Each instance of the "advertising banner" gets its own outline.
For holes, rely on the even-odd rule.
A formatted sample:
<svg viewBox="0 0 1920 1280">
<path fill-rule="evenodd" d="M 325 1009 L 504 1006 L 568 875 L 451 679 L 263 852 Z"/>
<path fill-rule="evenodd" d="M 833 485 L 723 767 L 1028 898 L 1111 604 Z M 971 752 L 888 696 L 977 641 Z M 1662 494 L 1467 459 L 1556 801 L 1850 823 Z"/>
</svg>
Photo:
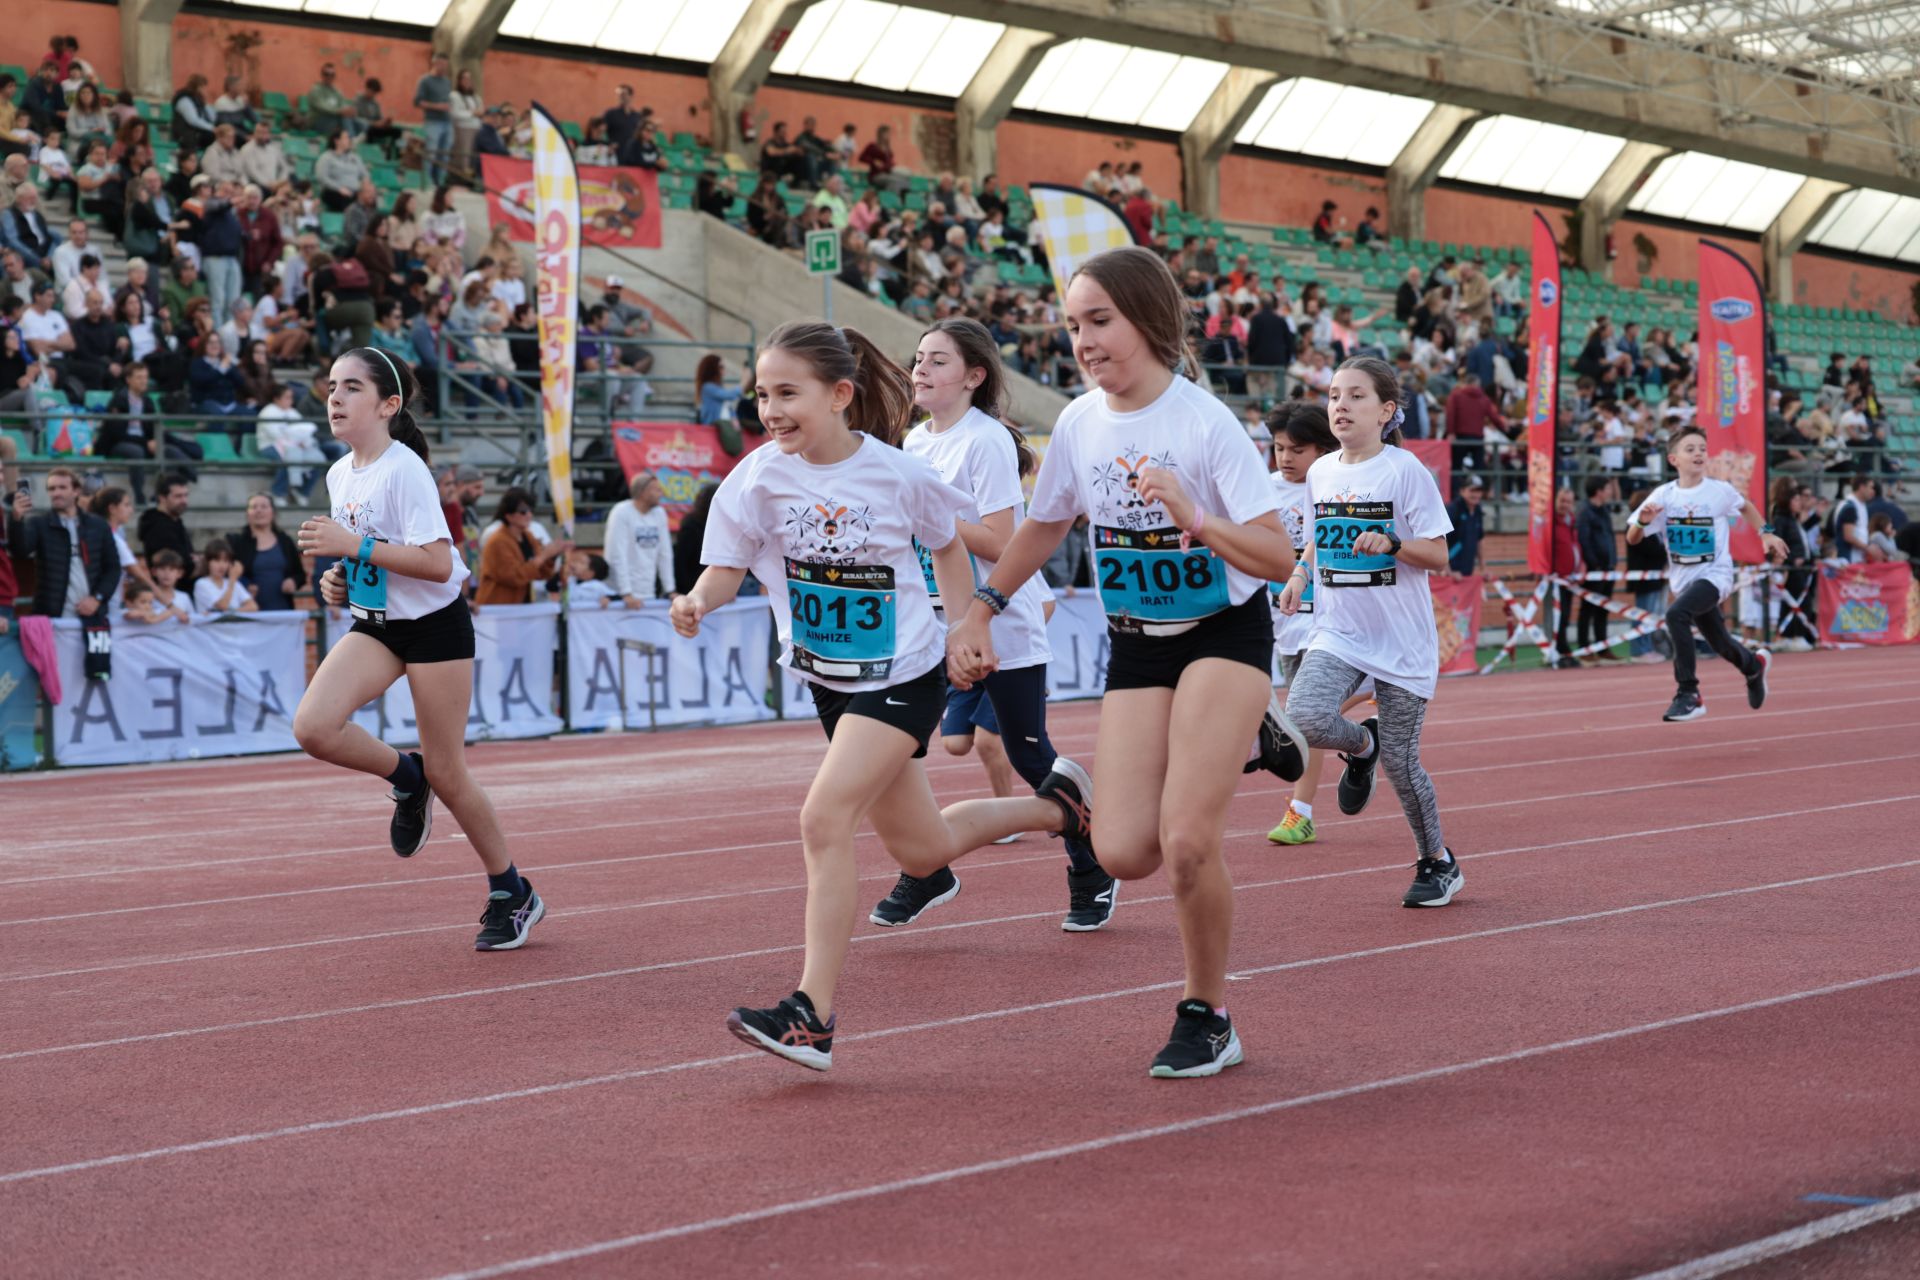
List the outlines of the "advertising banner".
<svg viewBox="0 0 1920 1280">
<path fill-rule="evenodd" d="M 708 483 L 717 483 L 741 460 L 723 450 L 716 427 L 689 423 L 655 423 L 621 422 L 613 425 L 614 446 L 623 477 L 629 478 L 642 469 L 656 474 L 667 494 L 663 504 L 672 530 L 676 532 L 700 489 Z"/>
<path fill-rule="evenodd" d="M 1435 624 L 1439 643 L 1439 670 L 1441 675 L 1476 672 L 1476 646 L 1484 582 L 1480 575 L 1452 578 L 1429 574 Z"/>
<path fill-rule="evenodd" d="M 1767 511 L 1764 371 L 1766 313 L 1759 279 L 1735 251 L 1711 241 L 1699 241 L 1699 354 L 1697 378 L 1698 422 L 1706 431 L 1710 474 L 1733 485 L 1763 512 Z M 1729 548 L 1736 563 L 1758 564 L 1763 556 L 1758 531 L 1741 522 L 1730 533 Z"/>
<path fill-rule="evenodd" d="M 85 643 L 79 619 L 55 619 L 52 627 L 64 701 L 52 710 L 52 750 L 57 765 L 73 766 L 165 761 L 296 750 L 291 719 L 306 685 L 306 613 L 290 610 L 156 624 L 118 623 L 112 628 L 111 679 L 88 679 L 84 673 Z"/>
<path fill-rule="evenodd" d="M 769 704 L 772 615 L 765 597 L 748 597 L 705 615 L 699 636 L 687 640 L 673 630 L 665 602 L 637 610 L 622 607 L 569 609 L 567 617 L 569 727 L 575 730 L 750 722 L 776 718 Z M 652 654 L 621 646 L 622 639 L 654 646 Z M 806 714 L 811 714 L 811 703 L 802 702 Z"/>
<path fill-rule="evenodd" d="M 1562 285 L 1558 244 L 1544 215 L 1537 210 L 1533 214 L 1529 324 L 1529 368 L 1526 411 L 1527 433 L 1529 516 L 1528 566 L 1531 573 L 1542 575 L 1552 573 L 1553 510 L 1557 460 L 1557 416 L 1562 337 Z"/>
<path fill-rule="evenodd" d="M 1905 562 L 1843 564 L 1822 564 L 1818 576 L 1818 616 L 1822 643 L 1877 646 L 1911 644 L 1920 639 L 1920 585 Z"/>
<path fill-rule="evenodd" d="M 582 213 L 584 243 L 598 247 L 658 249 L 662 243 L 662 218 L 657 173 L 646 169 L 580 166 L 577 170 Z M 534 161 L 485 154 L 481 158 L 490 225 L 506 225 L 516 242 L 536 242 Z"/>
</svg>

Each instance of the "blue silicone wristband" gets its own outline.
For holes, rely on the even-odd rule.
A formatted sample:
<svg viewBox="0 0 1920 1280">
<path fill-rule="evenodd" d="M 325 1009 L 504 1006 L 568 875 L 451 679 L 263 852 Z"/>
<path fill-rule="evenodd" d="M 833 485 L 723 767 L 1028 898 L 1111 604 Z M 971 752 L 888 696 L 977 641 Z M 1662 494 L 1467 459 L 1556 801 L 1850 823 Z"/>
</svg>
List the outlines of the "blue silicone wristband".
<svg viewBox="0 0 1920 1280">
<path fill-rule="evenodd" d="M 363 564 L 371 565 L 372 557 L 375 540 L 372 534 L 363 535 L 356 558 Z"/>
</svg>

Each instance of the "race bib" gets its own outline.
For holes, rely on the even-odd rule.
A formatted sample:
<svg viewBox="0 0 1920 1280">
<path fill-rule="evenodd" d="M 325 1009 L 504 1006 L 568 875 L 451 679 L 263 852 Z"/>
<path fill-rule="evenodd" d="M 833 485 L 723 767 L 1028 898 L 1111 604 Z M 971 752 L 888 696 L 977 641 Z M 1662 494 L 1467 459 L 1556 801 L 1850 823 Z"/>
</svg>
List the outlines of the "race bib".
<svg viewBox="0 0 1920 1280">
<path fill-rule="evenodd" d="M 1393 585 L 1397 579 L 1397 562 L 1391 554 L 1361 555 L 1351 549 L 1361 533 L 1372 531 L 1391 534 L 1394 526 L 1393 503 L 1383 502 L 1328 502 L 1315 504 L 1315 560 L 1319 584 L 1330 587 L 1372 587 Z"/>
<path fill-rule="evenodd" d="M 895 654 L 896 598 L 894 571 L 888 566 L 831 565 L 787 559 L 786 566 L 791 623 L 791 641 L 795 669 L 825 678 L 856 681 L 882 679 L 888 677 Z"/>
<path fill-rule="evenodd" d="M 914 538 L 913 545 L 922 570 L 926 590 L 931 602 L 936 609 L 942 608 L 941 597 L 933 566 L 933 553 Z M 968 555 L 969 565 L 977 585 L 978 577 L 977 562 L 969 551 Z"/>
<path fill-rule="evenodd" d="M 1309 614 L 1313 612 L 1314 583 L 1311 574 L 1303 580 L 1303 587 L 1296 610 L 1296 614 Z M 1288 583 L 1284 581 L 1271 581 L 1269 585 L 1271 603 L 1277 610 L 1282 595 Z M 1296 561 L 1302 558 L 1305 549 L 1296 547 L 1295 551 Z"/>
<path fill-rule="evenodd" d="M 387 619 L 388 595 L 386 571 L 371 563 L 349 558 L 342 561 L 347 583 L 349 609 L 354 618 L 376 627 L 384 627 Z"/>
<path fill-rule="evenodd" d="M 1712 517 L 1684 517 L 1668 516 L 1666 524 L 1666 542 L 1670 561 L 1680 566 L 1707 563 L 1714 559 L 1717 551 L 1716 520 Z"/>
<path fill-rule="evenodd" d="M 1170 527 L 1139 531 L 1094 527 L 1095 568 L 1104 610 L 1114 630 L 1137 631 L 1142 623 L 1194 622 L 1229 608 L 1226 566 L 1206 547 L 1197 543 L 1182 551 L 1179 530 Z"/>
</svg>

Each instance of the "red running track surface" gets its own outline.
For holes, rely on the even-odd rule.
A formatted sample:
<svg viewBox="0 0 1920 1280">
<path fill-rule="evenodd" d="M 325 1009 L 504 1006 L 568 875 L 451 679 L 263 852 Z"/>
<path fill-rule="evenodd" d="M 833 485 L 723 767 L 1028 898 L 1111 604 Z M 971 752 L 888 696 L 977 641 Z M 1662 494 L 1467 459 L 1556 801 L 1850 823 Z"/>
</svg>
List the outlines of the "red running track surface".
<svg viewBox="0 0 1920 1280">
<path fill-rule="evenodd" d="M 798 974 L 803 888 L 796 813 L 821 749 L 812 724 L 479 746 L 472 758 L 551 914 L 520 953 L 471 952 L 483 886 L 444 809 L 429 849 L 409 863 L 386 854 L 384 787 L 296 757 L 8 779 L 0 865 L 0 1252 L 6 1276 L 843 1276 L 863 1270 L 936 1276 L 1634 1277 L 1841 1212 L 1806 1196 L 1899 1197 L 1920 1189 L 1920 1090 L 1913 1087 L 1920 976 L 1912 911 L 1920 881 L 1920 667 L 1911 651 L 1782 656 L 1766 710 L 1750 713 L 1724 664 L 1704 664 L 1708 719 L 1663 726 L 1664 667 L 1442 682 L 1424 747 L 1468 889 L 1444 911 L 1399 909 L 1413 846 L 1389 790 L 1359 819 L 1341 818 L 1326 787 L 1319 843 L 1286 851 L 1264 842 L 1285 793 L 1268 777 L 1244 781 L 1228 821 L 1237 910 L 1230 1002 L 1249 1060 L 1215 1080 L 1159 1083 L 1144 1074 L 1179 997 L 1179 944 L 1163 879 L 1124 885 L 1114 924 L 1092 936 L 1061 933 L 1065 869 L 1057 844 L 1035 836 L 967 858 L 957 900 L 901 931 L 861 925 L 841 993 L 835 1069 L 820 1076 L 744 1049 L 723 1030 L 726 1009 L 784 995 Z M 1090 752 L 1097 707 L 1065 704 L 1053 716 L 1061 751 Z M 1912 1261 L 1920 1234 L 1897 1223 L 1863 1234 L 1854 1253 Z M 983 793 L 976 762 L 933 763 L 944 798 Z M 894 875 L 872 837 L 859 841 L 864 888 L 877 899 Z"/>
</svg>

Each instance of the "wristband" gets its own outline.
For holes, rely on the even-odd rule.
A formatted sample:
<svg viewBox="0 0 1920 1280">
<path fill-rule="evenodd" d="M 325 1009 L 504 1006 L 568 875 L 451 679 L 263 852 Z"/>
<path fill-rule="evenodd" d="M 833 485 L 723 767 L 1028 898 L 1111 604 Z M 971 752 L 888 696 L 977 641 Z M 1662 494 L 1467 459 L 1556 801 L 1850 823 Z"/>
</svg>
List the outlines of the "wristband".
<svg viewBox="0 0 1920 1280">
<path fill-rule="evenodd" d="M 1180 540 L 1181 552 L 1185 552 L 1190 549 L 1193 538 L 1199 535 L 1203 528 L 1206 514 L 1204 510 L 1196 506 L 1194 519 L 1192 525 L 1181 531 Z"/>
<path fill-rule="evenodd" d="M 975 590 L 973 594 L 975 599 L 985 603 L 993 614 L 997 616 L 1003 613 L 1009 603 L 1008 598 L 1001 592 L 989 586 L 983 585 Z"/>
<path fill-rule="evenodd" d="M 1303 565 L 1297 563 L 1289 577 L 1295 577 L 1310 578 L 1310 571 Z"/>
<path fill-rule="evenodd" d="M 371 565 L 375 539 L 370 533 L 362 537 L 355 559 L 365 565 Z"/>
</svg>

